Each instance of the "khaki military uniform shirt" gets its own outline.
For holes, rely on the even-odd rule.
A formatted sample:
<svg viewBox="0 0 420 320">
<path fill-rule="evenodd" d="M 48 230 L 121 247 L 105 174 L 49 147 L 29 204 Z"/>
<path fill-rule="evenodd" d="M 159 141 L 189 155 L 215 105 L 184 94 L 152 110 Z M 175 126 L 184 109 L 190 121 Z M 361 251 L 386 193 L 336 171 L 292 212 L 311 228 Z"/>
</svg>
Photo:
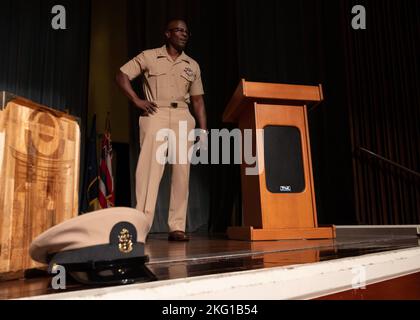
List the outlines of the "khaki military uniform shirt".
<svg viewBox="0 0 420 320">
<path fill-rule="evenodd" d="M 190 96 L 202 95 L 204 94 L 199 64 L 183 52 L 174 62 L 171 57 L 170 58 L 165 45 L 163 47 L 144 51 L 121 67 L 120 70 L 128 76 L 130 81 L 141 75 L 143 76 L 143 89 L 147 100 L 155 102 L 159 105 L 174 102 L 181 102 L 190 103 Z"/>
</svg>

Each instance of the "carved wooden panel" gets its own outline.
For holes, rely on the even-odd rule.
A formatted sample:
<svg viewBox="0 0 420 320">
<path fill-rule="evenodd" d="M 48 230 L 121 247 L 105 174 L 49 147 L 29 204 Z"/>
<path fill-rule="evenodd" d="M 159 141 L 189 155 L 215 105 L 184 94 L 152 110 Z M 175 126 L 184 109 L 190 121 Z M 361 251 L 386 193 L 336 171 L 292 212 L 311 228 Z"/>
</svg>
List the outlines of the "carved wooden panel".
<svg viewBox="0 0 420 320">
<path fill-rule="evenodd" d="M 28 249 L 33 239 L 47 229 L 78 214 L 78 194 L 80 143 L 80 130 L 76 119 L 66 114 L 42 106 L 22 98 L 13 98 L 0 113 L 0 273 L 13 272 L 34 268 L 39 265 L 29 258 Z"/>
</svg>

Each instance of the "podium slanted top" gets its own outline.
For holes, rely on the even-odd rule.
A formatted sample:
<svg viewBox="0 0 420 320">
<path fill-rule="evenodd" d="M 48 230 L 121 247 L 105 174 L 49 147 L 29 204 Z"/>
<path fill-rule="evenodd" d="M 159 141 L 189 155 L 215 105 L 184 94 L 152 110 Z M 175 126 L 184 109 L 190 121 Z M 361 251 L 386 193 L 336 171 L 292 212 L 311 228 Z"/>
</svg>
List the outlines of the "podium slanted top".
<svg viewBox="0 0 420 320">
<path fill-rule="evenodd" d="M 272 83 L 254 82 L 249 82 L 242 78 L 238 86 L 230 100 L 223 114 L 223 122 L 237 122 L 240 115 L 244 108 L 247 108 L 255 102 L 271 104 L 304 105 L 317 104 L 323 100 L 323 96 L 322 85 L 315 86 Z"/>
</svg>

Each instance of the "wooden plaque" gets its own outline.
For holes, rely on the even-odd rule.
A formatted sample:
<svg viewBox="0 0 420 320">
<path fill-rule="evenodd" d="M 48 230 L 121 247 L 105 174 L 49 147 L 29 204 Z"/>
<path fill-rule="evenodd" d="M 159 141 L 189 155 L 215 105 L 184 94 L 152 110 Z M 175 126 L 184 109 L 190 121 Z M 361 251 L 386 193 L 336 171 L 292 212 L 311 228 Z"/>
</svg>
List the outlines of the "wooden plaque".
<svg viewBox="0 0 420 320">
<path fill-rule="evenodd" d="M 75 118 L 68 115 L 19 97 L 13 97 L 0 112 L 0 274 L 15 273 L 40 266 L 31 259 L 28 252 L 29 246 L 34 238 L 51 227 L 65 220 L 77 216 L 78 212 L 79 159 L 80 153 L 80 131 L 79 126 Z"/>
</svg>

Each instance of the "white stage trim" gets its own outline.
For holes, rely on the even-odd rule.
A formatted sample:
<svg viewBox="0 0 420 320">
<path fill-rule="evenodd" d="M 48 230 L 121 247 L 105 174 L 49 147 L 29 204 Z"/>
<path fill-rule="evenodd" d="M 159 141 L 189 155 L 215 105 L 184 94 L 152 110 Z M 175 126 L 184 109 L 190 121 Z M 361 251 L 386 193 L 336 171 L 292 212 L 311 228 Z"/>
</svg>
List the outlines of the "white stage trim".
<svg viewBox="0 0 420 320">
<path fill-rule="evenodd" d="M 243 300 L 248 299 L 255 300 L 264 299 L 269 300 L 292 299 L 310 299 L 352 289 L 355 284 L 363 285 L 364 275 L 367 285 L 414 273 L 420 272 L 420 248 L 411 248 L 359 256 L 307 264 L 228 273 L 138 284 L 129 285 L 54 294 L 28 298 L 29 300 L 46 299 L 98 299 L 149 300 L 181 300 L 185 299 L 212 300 L 216 299 L 227 300 Z"/>
</svg>

